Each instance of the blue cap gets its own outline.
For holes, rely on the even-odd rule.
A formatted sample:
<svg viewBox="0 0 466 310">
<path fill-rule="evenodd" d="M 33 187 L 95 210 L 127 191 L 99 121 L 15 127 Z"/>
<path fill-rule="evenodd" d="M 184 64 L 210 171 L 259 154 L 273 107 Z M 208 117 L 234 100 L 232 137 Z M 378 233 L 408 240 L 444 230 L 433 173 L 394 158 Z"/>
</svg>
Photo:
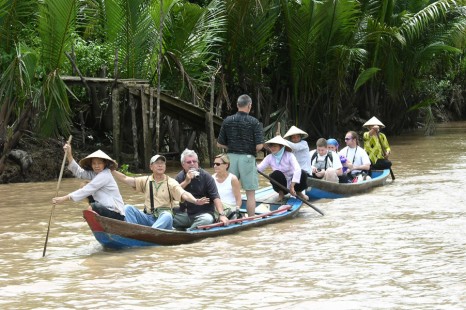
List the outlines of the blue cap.
<svg viewBox="0 0 466 310">
<path fill-rule="evenodd" d="M 329 138 L 328 140 L 327 138 L 327 144 L 333 145 L 337 147 L 339 146 L 338 142 L 337 140 L 333 138 Z"/>
</svg>

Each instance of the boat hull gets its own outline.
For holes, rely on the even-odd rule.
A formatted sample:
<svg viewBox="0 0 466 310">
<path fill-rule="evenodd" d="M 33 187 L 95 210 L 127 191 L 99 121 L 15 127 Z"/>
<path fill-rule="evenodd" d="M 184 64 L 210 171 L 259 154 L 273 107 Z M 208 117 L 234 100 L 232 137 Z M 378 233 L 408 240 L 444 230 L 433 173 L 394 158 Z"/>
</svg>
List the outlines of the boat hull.
<svg viewBox="0 0 466 310">
<path fill-rule="evenodd" d="M 384 169 L 386 170 L 374 171 L 372 173 L 372 179 L 363 182 L 355 183 L 337 183 L 325 181 L 318 179 L 312 178 L 308 178 L 307 182 L 308 188 L 305 193 L 312 199 L 333 199 L 347 197 L 352 195 L 366 192 L 375 187 L 384 185 L 390 173 L 390 169 Z"/>
<path fill-rule="evenodd" d="M 193 242 L 205 238 L 214 237 L 236 233 L 243 230 L 268 224 L 279 222 L 296 216 L 302 204 L 300 200 L 290 197 L 286 202 L 287 207 L 283 210 L 283 205 L 279 204 L 269 204 L 271 210 L 257 215 L 251 218 L 246 218 L 226 226 L 207 225 L 204 229 L 199 229 L 188 231 L 184 231 L 157 229 L 141 225 L 129 223 L 101 216 L 92 211 L 84 210 L 83 215 L 95 237 L 97 241 L 107 248 L 120 249 L 125 248 L 151 246 L 162 246 L 183 244 Z M 247 202 L 243 201 L 243 207 Z"/>
</svg>

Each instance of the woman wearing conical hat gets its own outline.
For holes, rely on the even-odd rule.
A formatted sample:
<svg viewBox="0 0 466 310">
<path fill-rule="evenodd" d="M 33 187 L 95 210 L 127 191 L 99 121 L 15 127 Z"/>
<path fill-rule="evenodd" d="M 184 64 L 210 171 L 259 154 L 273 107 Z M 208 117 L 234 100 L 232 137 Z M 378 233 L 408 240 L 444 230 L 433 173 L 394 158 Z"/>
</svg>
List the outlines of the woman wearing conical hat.
<svg viewBox="0 0 466 310">
<path fill-rule="evenodd" d="M 391 151 L 386 135 L 378 131 L 386 126 L 374 116 L 362 126 L 366 128 L 370 131 L 363 133 L 364 147 L 365 151 L 367 152 L 371 161 L 371 170 L 377 170 L 390 169 L 392 164 L 388 159 Z"/>
<path fill-rule="evenodd" d="M 308 200 L 308 197 L 301 192 L 307 188 L 307 175 L 301 168 L 289 145 L 287 140 L 286 140 L 279 135 L 265 142 L 265 147 L 270 150 L 271 154 L 267 155 L 257 167 L 260 172 L 262 172 L 269 167 L 274 171 L 268 176 L 282 185 L 282 186 L 287 188 L 292 196 L 298 196 L 303 199 Z M 278 201 L 283 200 L 285 193 L 281 187 L 271 182 L 274 189 L 279 194 Z"/>
<path fill-rule="evenodd" d="M 293 125 L 287 132 L 284 136 L 285 139 L 289 139 L 291 141 L 288 141 L 289 145 L 292 149 L 292 151 L 298 161 L 299 164 L 304 171 L 310 175 L 311 175 L 311 162 L 310 151 L 308 143 L 304 139 L 308 137 L 308 134 L 304 131 L 300 129 Z"/>
<path fill-rule="evenodd" d="M 89 204 L 93 211 L 103 216 L 121 220 L 125 220 L 124 203 L 117 184 L 110 172 L 118 167 L 117 163 L 101 150 L 96 151 L 80 161 L 78 166 L 72 155 L 72 150 L 71 145 L 67 143 L 63 148 L 66 154 L 68 162 L 68 169 L 72 172 L 75 177 L 82 179 L 91 180 L 81 188 L 64 196 L 53 198 L 52 203 L 57 204 L 62 203 L 68 200 L 79 201 L 92 195 L 93 201 Z"/>
</svg>

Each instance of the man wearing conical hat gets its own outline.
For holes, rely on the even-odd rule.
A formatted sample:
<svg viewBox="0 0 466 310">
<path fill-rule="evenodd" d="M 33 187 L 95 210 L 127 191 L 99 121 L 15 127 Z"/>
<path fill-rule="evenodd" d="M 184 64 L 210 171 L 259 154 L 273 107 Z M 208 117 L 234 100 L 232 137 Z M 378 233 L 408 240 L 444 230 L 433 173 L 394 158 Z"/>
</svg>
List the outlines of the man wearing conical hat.
<svg viewBox="0 0 466 310">
<path fill-rule="evenodd" d="M 262 172 L 269 167 L 274 171 L 269 176 L 269 177 L 282 185 L 282 187 L 278 186 L 273 182 L 271 182 L 274 190 L 279 194 L 277 201 L 281 202 L 286 194 L 282 188 L 287 188 L 291 195 L 296 197 L 297 196 L 304 200 L 308 200 L 308 197 L 302 193 L 307 187 L 307 174 L 302 170 L 287 141 L 279 135 L 265 142 L 265 147 L 270 150 L 271 154 L 267 155 L 257 167 L 258 171 Z"/>
<path fill-rule="evenodd" d="M 388 141 L 385 134 L 381 133 L 380 129 L 385 127 L 383 123 L 374 116 L 362 126 L 366 128 L 370 131 L 363 133 L 364 147 L 365 151 L 368 153 L 371 163 L 371 170 L 377 170 L 390 169 L 392 164 L 388 159 L 391 151 Z"/>
<path fill-rule="evenodd" d="M 92 195 L 93 200 L 90 204 L 91 209 L 102 216 L 108 217 L 120 220 L 125 220 L 124 203 L 117 184 L 110 172 L 118 167 L 117 162 L 111 158 L 101 150 L 99 150 L 89 155 L 78 163 L 73 158 L 71 145 L 67 143 L 63 146 L 68 162 L 68 169 L 72 172 L 75 177 L 82 179 L 91 180 L 81 188 L 64 196 L 52 198 L 52 203 L 57 204 L 62 203 L 68 200 L 79 201 Z"/>
</svg>

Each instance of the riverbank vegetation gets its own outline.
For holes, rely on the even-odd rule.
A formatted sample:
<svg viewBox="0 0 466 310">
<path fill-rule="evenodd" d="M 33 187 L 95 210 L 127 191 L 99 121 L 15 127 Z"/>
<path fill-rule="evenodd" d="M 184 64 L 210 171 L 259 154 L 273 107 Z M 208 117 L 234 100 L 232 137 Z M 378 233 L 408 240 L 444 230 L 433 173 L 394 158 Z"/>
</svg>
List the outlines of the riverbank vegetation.
<svg viewBox="0 0 466 310">
<path fill-rule="evenodd" d="M 0 0 L 0 176 L 12 151 L 19 146 L 25 134 L 31 137 L 35 131 L 48 138 L 65 137 L 84 126 L 94 140 L 107 145 L 113 143 L 110 130 L 103 117 L 111 106 L 111 89 L 105 89 L 98 93 L 86 87 L 68 87 L 60 77 L 70 75 L 147 80 L 157 91 L 171 94 L 209 110 L 213 104 L 217 114 L 225 116 L 235 112 L 235 99 L 242 93 L 250 94 L 254 101 L 252 113 L 261 120 L 268 135 L 272 135 L 279 120 L 284 129 L 296 125 L 309 133 L 312 138 L 334 136 L 348 129 L 360 128 L 364 121 L 376 114 L 387 126 L 387 133 L 396 134 L 406 129 L 424 126 L 427 133 L 432 133 L 436 120 L 464 119 L 466 110 L 464 86 L 466 82 L 466 2 L 450 0 L 431 1 L 427 0 L 340 0 L 336 1 L 236 0 L 187 1 L 175 0 Z M 165 118 L 165 122 L 184 130 L 183 125 Z"/>
</svg>

